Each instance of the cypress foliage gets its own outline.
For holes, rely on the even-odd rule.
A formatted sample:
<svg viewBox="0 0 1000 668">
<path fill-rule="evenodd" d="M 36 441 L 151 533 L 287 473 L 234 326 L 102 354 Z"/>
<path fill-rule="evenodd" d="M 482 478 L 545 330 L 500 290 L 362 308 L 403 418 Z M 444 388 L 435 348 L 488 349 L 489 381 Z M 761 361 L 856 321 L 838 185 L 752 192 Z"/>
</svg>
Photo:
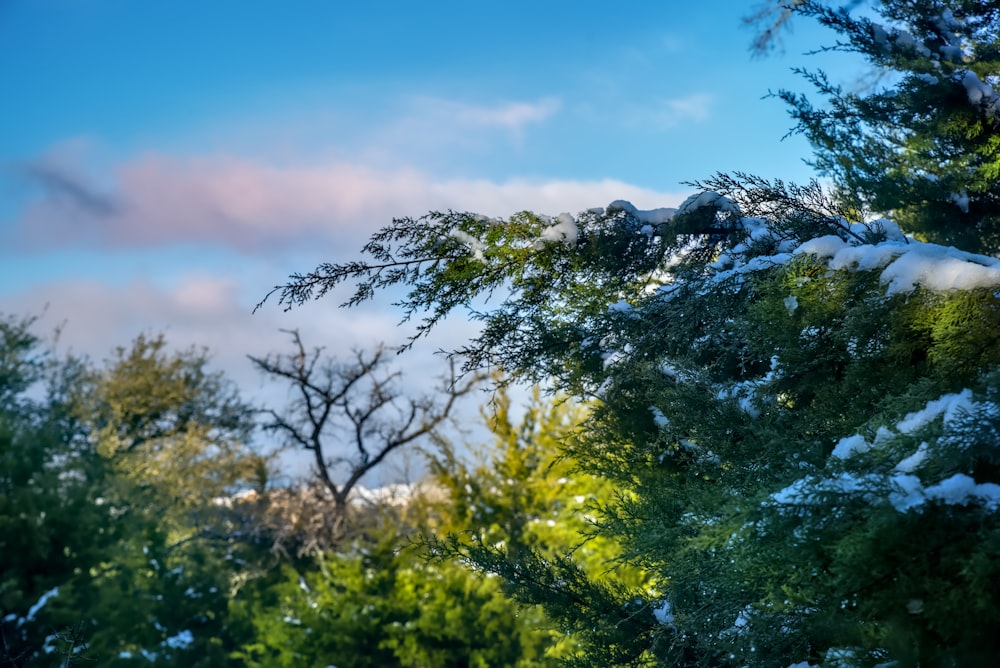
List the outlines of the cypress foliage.
<svg viewBox="0 0 1000 668">
<path fill-rule="evenodd" d="M 954 0 L 878 3 L 874 17 L 803 0 L 781 5 L 788 15 L 813 17 L 841 34 L 841 49 L 857 51 L 887 73 L 889 88 L 864 94 L 845 93 L 820 74 L 808 75 L 830 104 L 819 110 L 802 96 L 781 92 L 816 149 L 816 166 L 836 180 L 832 191 L 737 174 L 707 178 L 678 210 L 640 211 L 624 201 L 557 219 L 526 212 L 501 221 L 453 211 L 397 220 L 372 237 L 361 262 L 322 266 L 275 289 L 282 304 L 299 305 L 346 281 L 358 285 L 350 306 L 396 284 L 410 288 L 400 304 L 407 317 L 422 317 L 415 339 L 456 309 L 483 323 L 481 332 L 460 350 L 470 370 L 497 364 L 527 379 L 550 379 L 558 390 L 594 402 L 585 427 L 559 445 L 583 471 L 609 480 L 615 489 L 600 510 L 599 533 L 620 543 L 623 561 L 649 577 L 633 585 L 589 578 L 565 555 L 468 550 L 471 562 L 506 579 L 523 599 L 546 604 L 552 618 L 573 627 L 586 647 L 581 665 L 754 666 L 991 666 L 1000 650 L 995 634 L 1000 618 L 1000 468 L 997 454 L 1000 381 L 1000 261 L 981 253 L 999 249 L 996 156 L 997 3 Z"/>
<path fill-rule="evenodd" d="M 815 0 L 780 3 L 792 13 L 814 19 L 834 30 L 840 39 L 830 49 L 857 52 L 875 68 L 878 83 L 859 93 L 835 84 L 822 72 L 799 69 L 827 104 L 816 107 L 806 95 L 786 90 L 779 91 L 796 123 L 795 130 L 808 138 L 815 150 L 813 166 L 836 181 L 838 194 L 844 201 L 863 210 L 890 213 L 900 225 L 925 239 L 974 251 L 994 253 L 1000 250 L 1000 137 L 998 130 L 1000 67 L 1000 4 L 993 0 L 884 0 L 872 5 L 873 12 L 861 13 Z"/>
</svg>

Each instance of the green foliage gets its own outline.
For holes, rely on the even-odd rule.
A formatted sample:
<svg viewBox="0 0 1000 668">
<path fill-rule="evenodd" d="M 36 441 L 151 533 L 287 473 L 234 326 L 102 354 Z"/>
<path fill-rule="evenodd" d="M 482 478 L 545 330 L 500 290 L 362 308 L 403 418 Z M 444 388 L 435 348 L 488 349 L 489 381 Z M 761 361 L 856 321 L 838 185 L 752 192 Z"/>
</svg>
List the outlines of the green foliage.
<svg viewBox="0 0 1000 668">
<path fill-rule="evenodd" d="M 803 188 L 738 175 L 713 178 L 670 220 L 617 204 L 578 216 L 574 243 L 520 240 L 520 266 L 486 232 L 505 223 L 452 213 L 396 222 L 392 238 L 420 245 L 454 225 L 453 238 L 478 235 L 461 261 L 445 256 L 424 263 L 429 246 L 398 280 L 411 286 L 403 307 L 409 311 L 477 304 L 484 275 L 506 272 L 511 290 L 495 296 L 493 310 L 475 310 L 485 332 L 463 349 L 474 363 L 494 362 L 532 377 L 552 374 L 556 388 L 596 400 L 582 427 L 562 432 L 565 452 L 579 470 L 600 476 L 615 492 L 602 492 L 597 532 L 617 548 L 618 561 L 632 571 L 608 570 L 599 578 L 577 561 L 576 544 L 549 544 L 526 529 L 545 501 L 484 471 L 456 476 L 449 488 L 457 508 L 481 525 L 435 545 L 440 553 L 461 557 L 501 577 L 519 601 L 542 605 L 558 628 L 573 635 L 578 665 L 785 666 L 800 662 L 863 665 L 986 665 L 1000 604 L 995 575 L 1000 476 L 992 451 L 998 366 L 996 277 L 989 259 L 907 240 L 891 221 L 850 222 L 851 210 L 813 185 Z M 358 278 L 362 294 L 383 286 L 377 267 L 353 264 L 327 270 L 330 283 Z M 538 452 L 519 443 L 485 468 L 524 474 Z M 586 250 L 611 229 L 642 252 L 596 257 Z M 644 573 L 644 584 L 629 583 L 623 572 Z M 538 278 L 531 291 L 518 288 L 525 276 Z M 292 285 L 282 296 L 293 301 L 300 295 Z M 543 289 L 540 276 L 557 269 Z"/>
<path fill-rule="evenodd" d="M 95 381 L 89 413 L 98 447 L 115 473 L 114 484 L 103 492 L 120 515 L 117 522 L 127 527 L 127 534 L 105 568 L 94 574 L 99 593 L 94 604 L 108 622 L 94 631 L 92 650 L 142 663 L 152 656 L 162 665 L 224 665 L 236 644 L 225 627 L 229 597 L 244 574 L 248 548 L 235 538 L 224 501 L 234 492 L 259 484 L 267 463 L 248 446 L 254 413 L 222 375 L 209 371 L 207 354 L 193 350 L 170 352 L 163 337 L 138 337 L 129 348 L 119 348 Z M 124 635 L 121 628 L 141 618 L 141 628 Z"/>
<path fill-rule="evenodd" d="M 510 394 L 506 388 L 499 388 L 481 412 L 495 442 L 471 449 L 475 465 L 466 464 L 449 443 L 442 441 L 430 458 L 431 481 L 443 491 L 443 497 L 433 504 L 432 526 L 437 534 L 460 533 L 472 534 L 486 544 L 503 544 L 509 551 L 542 550 L 550 557 L 558 551 L 571 550 L 595 575 L 606 570 L 615 555 L 614 547 L 601 540 L 586 540 L 598 501 L 608 496 L 611 490 L 605 481 L 582 472 L 563 450 L 562 444 L 579 429 L 587 412 L 566 398 L 545 401 L 536 385 L 520 419 L 516 423 Z"/>
<path fill-rule="evenodd" d="M 292 306 L 324 295 L 335 286 L 358 278 L 356 292 L 346 305 L 354 305 L 372 297 L 377 290 L 396 285 L 409 285 L 410 293 L 398 303 L 406 318 L 424 314 L 413 338 L 423 335 L 454 309 L 465 309 L 471 318 L 482 322 L 483 331 L 463 353 L 467 369 L 487 368 L 496 363 L 530 379 L 545 381 L 552 375 L 577 377 L 592 371 L 600 351 L 585 342 L 585 333 L 600 328 L 607 318 L 606 307 L 608 298 L 624 299 L 655 279 L 649 274 L 662 264 L 668 251 L 676 246 L 680 229 L 709 233 L 710 243 L 690 249 L 692 257 L 707 257 L 733 222 L 732 216 L 693 212 L 679 223 L 659 225 L 657 234 L 643 232 L 644 226 L 630 206 L 583 212 L 572 229 L 579 232 L 578 239 L 559 239 L 560 229 L 551 218 L 524 212 L 502 221 L 461 212 L 433 212 L 419 219 L 401 218 L 374 235 L 363 251 L 372 257 L 372 263 L 323 264 L 310 274 L 292 276 L 288 284 L 275 288 L 281 304 Z M 584 349 L 579 373 L 567 373 L 565 356 L 559 354 L 566 348 Z M 486 311 L 477 310 L 480 302 L 491 297 L 502 299 L 496 307 Z"/>
<path fill-rule="evenodd" d="M 266 463 L 248 448 L 252 414 L 221 377 L 206 370 L 207 357 L 193 352 L 168 353 L 163 339 L 140 337 L 102 370 L 75 359 L 60 359 L 30 330 L 33 320 L 5 319 L 0 326 L 0 364 L 4 380 L 0 430 L 0 606 L 3 640 L 0 657 L 6 666 L 46 666 L 98 660 L 103 665 L 222 666 L 236 643 L 226 625 L 228 600 L 243 573 L 248 548 L 235 538 L 236 529 L 218 499 L 253 482 Z"/>
<path fill-rule="evenodd" d="M 488 418 L 497 442 L 468 465 L 445 442 L 431 465 L 440 495 L 416 504 L 431 555 L 397 541 L 414 527 L 397 522 L 374 540 L 251 580 L 246 549 L 218 498 L 261 477 L 265 463 L 246 448 L 251 412 L 198 351 L 169 354 L 162 338 L 140 338 L 101 369 L 53 357 L 30 331 L 31 320 L 0 321 L 0 606 L 4 663 L 59 666 L 90 658 L 111 665 L 393 666 L 594 665 L 737 666 L 992 666 L 1000 650 L 995 631 L 1000 622 L 1000 281 L 994 259 L 918 241 L 926 238 L 977 252 L 1000 250 L 1000 141 L 997 130 L 1000 6 L 975 0 L 885 0 L 863 15 L 816 0 L 776 3 L 779 24 L 796 14 L 820 21 L 886 75 L 886 88 L 847 92 L 819 73 L 802 72 L 829 104 L 821 109 L 797 93 L 779 92 L 816 151 L 815 165 L 835 180 L 832 192 L 736 174 L 693 184 L 700 192 L 674 212 L 640 212 L 624 201 L 557 220 L 524 211 L 504 221 L 455 211 L 395 220 L 365 245 L 366 260 L 320 267 L 276 288 L 279 302 L 291 308 L 354 281 L 350 306 L 401 285 L 403 317 L 419 319 L 411 343 L 457 310 L 480 322 L 480 332 L 459 351 L 468 372 L 503 367 L 516 378 L 550 382 L 567 401 L 547 407 L 537 393 L 519 424 L 502 389 Z M 870 213 L 892 214 L 897 222 L 870 220 Z"/>
<path fill-rule="evenodd" d="M 255 639 L 235 654 L 249 666 L 335 665 L 342 668 L 381 667 L 515 666 L 522 667 L 546 665 L 541 655 L 548 643 L 548 632 L 532 629 L 530 614 L 525 620 L 502 594 L 498 580 L 480 577 L 457 563 L 429 563 L 414 548 L 400 549 L 389 535 L 379 543 L 358 545 L 348 553 L 324 555 L 315 568 L 301 572 L 286 566 L 283 581 L 260 590 L 256 601 L 236 605 L 234 617 L 251 619 Z"/>
<path fill-rule="evenodd" d="M 805 95 L 785 90 L 778 94 L 789 106 L 796 128 L 814 145 L 813 165 L 836 181 L 838 195 L 854 208 L 892 214 L 901 226 L 932 241 L 956 245 L 967 250 L 995 253 L 1000 247 L 1000 135 L 997 122 L 1000 61 L 1000 9 L 996 2 L 977 0 L 884 0 L 870 5 L 874 12 L 852 12 L 853 6 L 835 8 L 820 0 L 780 3 L 788 14 L 806 16 L 832 29 L 840 39 L 832 49 L 857 52 L 879 73 L 878 84 L 860 92 L 833 84 L 823 73 L 799 69 L 827 104 L 815 107 Z"/>
<path fill-rule="evenodd" d="M 209 370 L 207 353 L 193 349 L 168 354 L 166 341 L 162 335 L 152 338 L 139 336 L 130 348 L 118 348 L 105 371 L 98 376 L 93 392 L 94 404 L 88 412 L 101 452 L 114 463 L 122 476 L 133 480 L 141 487 L 153 487 L 176 506 L 207 506 L 212 499 L 232 490 L 238 482 L 252 479 L 261 462 L 247 446 L 253 424 L 253 409 L 241 400 L 236 389 L 220 374 Z"/>
<path fill-rule="evenodd" d="M 120 534 L 107 508 L 93 502 L 107 476 L 106 466 L 86 440 L 86 431 L 75 417 L 76 392 L 83 370 L 81 363 L 72 359 L 58 362 L 31 329 L 35 320 L 6 317 L 0 320 L 0 635 L 0 664 L 14 666 L 54 664 L 62 660 L 81 618 L 68 602 L 77 590 L 86 587 L 80 576 L 97 565 Z M 41 653 L 43 646 L 50 656 Z"/>
<path fill-rule="evenodd" d="M 494 444 L 472 451 L 480 463 L 471 466 L 462 461 L 448 443 L 440 443 L 439 453 L 431 459 L 432 480 L 444 491 L 443 497 L 432 504 L 432 536 L 426 540 L 433 553 L 441 557 L 471 564 L 477 570 L 502 577 L 512 595 L 523 604 L 522 614 L 530 613 L 542 621 L 540 604 L 565 636 L 547 652 L 550 657 L 566 661 L 581 655 L 580 642 L 587 642 L 590 635 L 575 637 L 578 628 L 594 626 L 592 609 L 581 615 L 584 600 L 591 608 L 598 600 L 613 613 L 604 625 L 606 633 L 599 646 L 610 654 L 622 651 L 623 644 L 633 645 L 634 612 L 620 614 L 623 602 L 634 600 L 636 593 L 645 591 L 644 573 L 622 562 L 619 546 L 597 531 L 602 504 L 614 494 L 610 482 L 581 470 L 565 446 L 583 425 L 587 412 L 564 397 L 547 403 L 536 385 L 519 421 L 515 421 L 507 388 L 499 387 L 483 413 L 494 437 Z"/>
<path fill-rule="evenodd" d="M 449 442 L 439 439 L 437 451 L 430 457 L 431 474 L 426 492 L 412 500 L 398 519 L 382 528 L 378 542 L 358 542 L 346 553 L 324 553 L 315 564 L 286 569 L 281 583 L 257 588 L 255 602 L 236 605 L 235 615 L 252 623 L 255 639 L 237 654 L 251 665 L 428 666 L 547 666 L 574 652 L 573 643 L 553 630 L 538 605 L 520 605 L 508 596 L 496 569 L 475 558 L 474 547 L 490 545 L 489 558 L 546 554 L 554 558 L 567 549 L 599 579 L 609 579 L 615 548 L 605 539 L 585 540 L 585 510 L 606 490 L 599 480 L 579 473 L 559 454 L 558 441 L 577 428 L 583 412 L 566 402 L 549 406 L 537 391 L 520 424 L 512 422 L 510 397 L 501 389 L 483 414 L 496 442 L 475 450 L 478 465 L 467 465 Z M 400 537 L 417 530 L 425 535 L 423 543 L 408 544 Z M 447 533 L 454 536 L 456 552 L 448 553 Z M 622 569 L 618 575 L 640 578 Z"/>
</svg>

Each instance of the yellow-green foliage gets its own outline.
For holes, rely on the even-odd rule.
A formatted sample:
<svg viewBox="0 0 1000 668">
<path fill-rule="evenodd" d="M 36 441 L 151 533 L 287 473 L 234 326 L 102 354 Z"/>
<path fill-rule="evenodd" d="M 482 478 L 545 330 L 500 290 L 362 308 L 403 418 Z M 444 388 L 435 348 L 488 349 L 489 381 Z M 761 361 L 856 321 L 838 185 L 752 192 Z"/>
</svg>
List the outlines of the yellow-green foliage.
<svg viewBox="0 0 1000 668">
<path fill-rule="evenodd" d="M 563 396 L 545 400 L 539 387 L 534 386 L 527 405 L 516 408 L 506 387 L 499 387 L 482 411 L 494 442 L 471 448 L 472 465 L 460 459 L 451 445 L 442 442 L 439 453 L 431 458 L 432 481 L 444 491 L 442 499 L 432 503 L 431 525 L 438 536 L 450 534 L 501 548 L 515 558 L 522 549 L 549 556 L 568 554 L 590 576 L 598 580 L 609 578 L 636 587 L 644 580 L 640 571 L 619 564 L 620 546 L 593 531 L 601 516 L 600 507 L 616 495 L 611 481 L 584 472 L 568 451 L 569 440 L 578 437 L 589 411 Z M 517 408 L 524 409 L 518 421 Z"/>
<path fill-rule="evenodd" d="M 260 483 L 267 461 L 254 451 L 249 441 L 253 423 L 251 408 L 241 401 L 235 388 L 220 374 L 209 369 L 207 353 L 192 349 L 171 353 L 164 336 L 151 337 L 139 336 L 129 348 L 120 347 L 104 369 L 97 376 L 85 418 L 94 424 L 99 450 L 110 461 L 118 476 L 145 490 L 153 491 L 174 512 L 204 509 L 220 498 L 240 488 Z"/>
</svg>

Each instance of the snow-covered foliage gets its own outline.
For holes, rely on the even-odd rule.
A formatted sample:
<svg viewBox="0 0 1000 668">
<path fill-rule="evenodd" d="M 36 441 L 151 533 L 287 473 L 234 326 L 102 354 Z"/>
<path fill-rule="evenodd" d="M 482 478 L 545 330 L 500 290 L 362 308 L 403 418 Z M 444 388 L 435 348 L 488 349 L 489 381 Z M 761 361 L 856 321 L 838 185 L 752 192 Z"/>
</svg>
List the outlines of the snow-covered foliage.
<svg viewBox="0 0 1000 668">
<path fill-rule="evenodd" d="M 808 253 L 826 259 L 831 269 L 866 270 L 880 269 L 879 281 L 886 285 L 886 295 L 909 294 L 919 287 L 935 292 L 944 293 L 954 290 L 1000 287 L 1000 259 L 958 251 L 954 248 L 910 240 L 886 241 L 876 244 L 858 244 L 843 240 L 835 235 L 807 241 L 796 249 L 794 253 Z"/>
<path fill-rule="evenodd" d="M 1000 577 L 991 548 L 981 551 L 974 535 L 991 535 L 1000 505 L 1000 422 L 997 337 L 1000 330 L 1000 260 L 919 240 L 888 219 L 855 220 L 817 185 L 798 187 L 741 176 L 721 176 L 699 185 L 701 193 L 676 210 L 642 211 L 624 200 L 556 219 L 528 214 L 486 223 L 469 214 L 437 214 L 403 222 L 368 245 L 377 257 L 415 258 L 399 279 L 412 289 L 402 306 L 409 313 L 430 312 L 422 328 L 489 292 L 494 307 L 472 311 L 484 328 L 462 351 L 470 365 L 497 364 L 532 378 L 553 378 L 561 390 L 599 399 L 585 429 L 562 445 L 589 472 L 610 480 L 621 494 L 603 505 L 599 531 L 622 542 L 625 562 L 649 573 L 646 583 L 611 594 L 559 561 L 527 552 L 509 553 L 505 541 L 484 546 L 473 561 L 508 579 L 532 602 L 546 602 L 586 643 L 588 661 L 621 662 L 628 656 L 711 665 L 864 665 L 892 660 L 892 646 L 907 639 L 949 647 L 947 656 L 970 656 L 972 634 L 1000 620 L 984 578 Z M 480 240 L 482 260 L 462 254 L 449 263 L 422 264 L 445 229 Z M 975 619 L 935 592 L 945 579 L 977 603 Z M 348 264 L 336 280 L 360 279 L 362 298 L 383 276 Z M 949 552 L 932 564 L 911 546 L 918 535 Z M 940 626 L 941 617 L 965 618 L 962 625 Z M 623 613 L 633 631 L 623 633 Z"/>
<path fill-rule="evenodd" d="M 803 72 L 824 102 L 815 106 L 804 94 L 780 91 L 798 124 L 796 128 L 815 146 L 814 165 L 836 182 L 843 196 L 856 207 L 894 213 L 897 222 L 933 241 L 991 255 L 1000 250 L 1000 213 L 997 172 L 997 122 L 1000 109 L 1000 62 L 997 58 L 996 41 L 1000 23 L 991 2 L 885 0 L 873 4 L 872 11 L 850 11 L 821 0 L 804 0 L 789 5 L 789 13 L 811 17 L 839 33 L 838 49 L 853 51 L 867 59 L 882 75 L 877 85 L 848 90 L 833 83 L 821 72 Z"/>
<path fill-rule="evenodd" d="M 499 366 L 594 403 L 588 423 L 562 446 L 586 471 L 611 481 L 617 492 L 595 515 L 595 533 L 621 542 L 624 563 L 649 575 L 636 587 L 595 582 L 558 557 L 491 546 L 471 561 L 547 607 L 583 643 L 582 665 L 813 666 L 994 665 L 1000 646 L 1000 346 L 1000 138 L 997 121 L 999 15 L 991 4 L 953 0 L 885 0 L 857 13 L 817 0 L 773 4 L 779 24 L 796 15 L 813 18 L 840 34 L 839 49 L 856 51 L 888 76 L 870 90 L 848 93 L 819 73 L 803 72 L 827 103 L 817 108 L 799 93 L 778 92 L 816 151 L 815 165 L 834 185 L 792 185 L 741 174 L 721 175 L 693 184 L 697 192 L 675 210 L 642 211 L 624 200 L 555 219 L 527 212 L 487 224 L 473 214 L 450 212 L 397 220 L 369 241 L 366 261 L 321 267 L 278 288 L 282 304 L 299 305 L 343 282 L 357 282 L 353 306 L 383 289 L 402 285 L 404 317 L 421 316 L 414 339 L 459 309 L 483 326 L 460 352 L 469 370 Z"/>
<path fill-rule="evenodd" d="M 450 231 L 450 235 L 462 243 L 469 247 L 474 257 L 478 260 L 483 260 L 484 258 L 482 251 L 482 243 L 476 238 L 461 229 L 456 228 Z"/>
<path fill-rule="evenodd" d="M 562 213 L 556 219 L 554 223 L 544 229 L 540 237 L 540 241 L 561 242 L 571 246 L 577 242 L 578 236 L 578 230 L 575 220 L 571 214 L 567 213 Z"/>
</svg>

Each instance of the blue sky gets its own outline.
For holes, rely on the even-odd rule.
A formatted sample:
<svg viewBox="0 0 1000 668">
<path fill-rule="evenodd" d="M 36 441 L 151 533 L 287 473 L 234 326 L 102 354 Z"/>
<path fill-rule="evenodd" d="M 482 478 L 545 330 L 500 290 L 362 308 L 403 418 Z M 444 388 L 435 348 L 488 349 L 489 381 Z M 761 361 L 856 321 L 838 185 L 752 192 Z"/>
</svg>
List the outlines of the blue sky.
<svg viewBox="0 0 1000 668">
<path fill-rule="evenodd" d="M 20 314 L 44 312 L 41 327 L 63 326 L 61 345 L 100 359 L 141 332 L 164 332 L 175 345 L 206 344 L 237 381 L 261 385 L 244 358 L 282 349 L 286 339 L 278 328 L 302 328 L 307 342 L 338 352 L 375 340 L 400 341 L 395 315 L 379 304 L 345 316 L 330 300 L 285 314 L 275 306 L 251 316 L 251 308 L 272 285 L 323 260 L 345 259 L 391 217 L 450 207 L 503 216 L 526 208 L 558 215 L 627 198 L 641 209 L 677 205 L 691 190 L 680 182 L 735 170 L 801 181 L 810 177 L 807 144 L 797 137 L 781 141 L 792 123 L 778 99 L 761 99 L 777 88 L 806 89 L 791 66 L 825 67 L 836 77 L 840 60 L 800 55 L 833 40 L 816 28 L 800 22 L 781 53 L 753 60 L 748 48 L 753 35 L 740 21 L 755 5 L 727 0 L 699 2 L 451 2 L 370 2 L 219 0 L 0 0 L 0 74 L 5 100 L 0 113 L 0 310 Z"/>
</svg>

